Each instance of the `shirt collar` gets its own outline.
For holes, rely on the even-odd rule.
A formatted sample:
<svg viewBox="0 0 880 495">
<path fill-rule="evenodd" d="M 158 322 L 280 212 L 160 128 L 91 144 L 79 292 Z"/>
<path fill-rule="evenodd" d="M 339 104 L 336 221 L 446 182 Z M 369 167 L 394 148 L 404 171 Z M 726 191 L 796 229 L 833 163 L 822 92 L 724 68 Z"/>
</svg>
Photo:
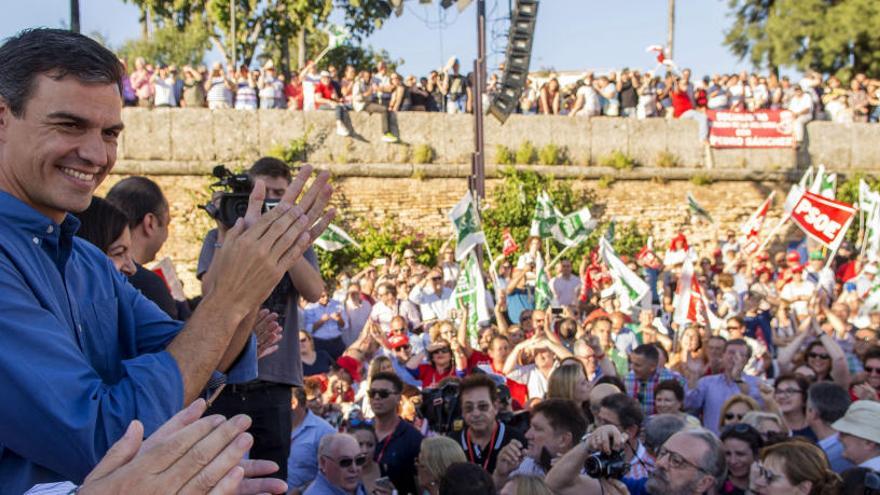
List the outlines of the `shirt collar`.
<svg viewBox="0 0 880 495">
<path fill-rule="evenodd" d="M 0 211 L 3 211 L 3 220 L 14 228 L 23 230 L 29 234 L 40 236 L 46 239 L 57 239 L 60 234 L 69 237 L 74 236 L 80 225 L 80 221 L 71 214 L 67 214 L 63 222 L 59 225 L 49 218 L 36 210 L 19 199 L 4 191 L 0 191 Z"/>
</svg>

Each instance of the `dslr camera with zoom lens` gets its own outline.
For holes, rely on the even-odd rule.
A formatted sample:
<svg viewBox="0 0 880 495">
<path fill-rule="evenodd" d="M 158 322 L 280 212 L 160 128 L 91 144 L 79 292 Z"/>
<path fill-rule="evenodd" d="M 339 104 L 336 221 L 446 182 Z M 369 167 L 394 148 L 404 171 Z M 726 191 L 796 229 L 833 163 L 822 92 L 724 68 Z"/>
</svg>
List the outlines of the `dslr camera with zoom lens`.
<svg viewBox="0 0 880 495">
<path fill-rule="evenodd" d="M 630 466 L 625 457 L 624 453 L 621 449 L 620 451 L 615 451 L 609 454 L 599 453 L 595 453 L 588 457 L 584 464 L 584 469 L 588 476 L 595 479 L 609 479 L 607 478 L 619 479 L 626 475 L 629 470 Z"/>
<path fill-rule="evenodd" d="M 215 188 L 221 188 L 225 190 L 221 195 L 218 203 L 210 202 L 201 206 L 211 217 L 219 221 L 228 228 L 233 227 L 238 218 L 243 217 L 247 210 L 250 194 L 253 188 L 253 182 L 248 174 L 234 174 L 222 164 L 214 167 L 212 174 L 219 180 L 211 186 Z M 266 200 L 263 205 L 262 213 L 267 212 L 278 204 L 278 200 Z"/>
</svg>

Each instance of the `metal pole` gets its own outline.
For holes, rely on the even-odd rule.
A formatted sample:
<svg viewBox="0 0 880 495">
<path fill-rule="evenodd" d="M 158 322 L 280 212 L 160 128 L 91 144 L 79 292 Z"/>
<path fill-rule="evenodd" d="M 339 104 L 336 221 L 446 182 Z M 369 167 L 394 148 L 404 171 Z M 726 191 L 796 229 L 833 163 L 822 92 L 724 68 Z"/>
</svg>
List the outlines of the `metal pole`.
<svg viewBox="0 0 880 495">
<path fill-rule="evenodd" d="M 232 51 L 232 58 L 233 74 L 237 69 L 237 49 L 236 26 L 236 9 L 235 0 L 230 0 L 231 31 Z"/>
<path fill-rule="evenodd" d="M 472 165 L 472 174 L 474 178 L 474 196 L 481 200 L 485 198 L 485 160 L 484 137 L 484 121 L 483 102 L 482 98 L 486 88 L 486 65 L 485 10 L 485 0 L 477 0 L 477 40 L 478 44 L 477 57 L 474 64 L 473 110 L 475 119 L 475 150 Z"/>
<path fill-rule="evenodd" d="M 673 48 L 674 42 L 675 9 L 675 0 L 668 0 L 668 21 L 667 46 L 668 52 L 667 57 L 674 60 Z"/>
<path fill-rule="evenodd" d="M 70 29 L 72 32 L 79 33 L 80 31 L 80 15 L 79 0 L 70 0 Z"/>
</svg>

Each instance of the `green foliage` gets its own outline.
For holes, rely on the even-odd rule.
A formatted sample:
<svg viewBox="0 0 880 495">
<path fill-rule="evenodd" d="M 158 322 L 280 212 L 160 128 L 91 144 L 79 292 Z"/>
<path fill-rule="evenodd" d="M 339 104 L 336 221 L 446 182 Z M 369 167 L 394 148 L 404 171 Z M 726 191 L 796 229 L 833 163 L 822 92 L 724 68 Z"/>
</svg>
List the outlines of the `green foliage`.
<svg viewBox="0 0 880 495">
<path fill-rule="evenodd" d="M 496 145 L 495 159 L 495 163 L 499 165 L 513 165 L 516 160 L 514 152 L 509 148 L 503 145 L 498 144 L 500 145 Z"/>
<path fill-rule="evenodd" d="M 336 275 L 345 271 L 353 274 L 363 269 L 374 259 L 396 254 L 398 260 L 402 260 L 402 253 L 407 248 L 413 249 L 417 254 L 418 262 L 427 266 L 435 266 L 437 259 L 437 255 L 443 239 L 425 236 L 423 233 L 405 229 L 400 222 L 389 219 L 380 226 L 373 225 L 370 221 L 354 219 L 350 224 L 338 224 L 361 244 L 361 249 L 351 246 L 332 252 L 317 249 L 320 271 L 325 280 L 332 280 Z"/>
<path fill-rule="evenodd" d="M 534 164 L 537 160 L 537 151 L 534 145 L 529 141 L 524 141 L 520 146 L 516 153 L 516 164 L 525 164 L 530 165 Z"/>
<path fill-rule="evenodd" d="M 804 71 L 811 69 L 824 73 L 835 74 L 844 79 L 857 72 L 876 73 L 880 70 L 880 39 L 876 35 L 880 26 L 880 4 L 874 0 L 728 0 L 733 24 L 725 34 L 725 43 L 733 53 L 743 59 L 748 58 L 752 65 L 776 70 L 782 66 L 795 68 Z"/>
<path fill-rule="evenodd" d="M 151 39 L 147 40 L 142 39 L 128 40 L 116 51 L 119 57 L 125 60 L 130 68 L 134 69 L 134 61 L 137 57 L 141 57 L 150 62 L 156 64 L 164 63 L 169 65 L 174 64 L 179 66 L 201 64 L 207 51 L 210 47 L 209 33 L 203 24 L 194 23 L 181 30 L 174 26 L 166 26 L 155 31 Z"/>
<path fill-rule="evenodd" d="M 693 175 L 690 179 L 691 183 L 697 186 L 703 186 L 710 185 L 713 181 L 707 174 L 698 173 Z"/>
<path fill-rule="evenodd" d="M 435 157 L 435 152 L 432 146 L 428 144 L 419 144 L 413 148 L 412 158 L 414 163 L 419 164 L 428 164 L 432 163 Z"/>
<path fill-rule="evenodd" d="M 289 164 L 297 164 L 308 160 L 308 154 L 312 151 L 313 147 L 309 140 L 308 130 L 302 137 L 291 140 L 287 145 L 275 145 L 268 150 L 268 156 L 275 157 Z"/>
<path fill-rule="evenodd" d="M 859 201 L 859 181 L 864 180 L 869 186 L 874 191 L 880 190 L 880 180 L 875 176 L 868 176 L 861 173 L 857 173 L 846 176 L 845 180 L 838 182 L 836 192 L 836 199 L 852 205 Z M 858 221 L 854 222 L 855 227 L 851 226 L 847 233 L 846 238 L 850 241 L 855 243 L 858 239 Z M 842 177 L 838 174 L 838 181 Z"/>
<path fill-rule="evenodd" d="M 616 150 L 609 154 L 600 157 L 598 163 L 600 166 L 613 168 L 617 170 L 630 170 L 636 166 L 637 164 L 633 158 L 618 150 Z"/>
<path fill-rule="evenodd" d="M 567 151 L 566 147 L 550 143 L 540 149 L 539 156 L 539 160 L 542 165 L 562 165 L 568 163 Z"/>
<path fill-rule="evenodd" d="M 319 68 L 323 69 L 331 65 L 333 65 L 341 70 L 350 64 L 358 70 L 363 70 L 374 69 L 379 61 L 384 61 L 388 67 L 390 72 L 396 71 L 396 68 L 404 63 L 404 59 L 394 59 L 387 50 L 375 50 L 370 46 L 367 47 L 345 44 L 329 51 L 319 63 Z"/>
<path fill-rule="evenodd" d="M 614 177 L 610 175 L 603 175 L 598 179 L 597 183 L 597 187 L 602 189 L 606 189 L 612 185 L 615 181 Z"/>
<path fill-rule="evenodd" d="M 677 156 L 669 151 L 663 151 L 658 153 L 656 161 L 658 167 L 665 168 L 675 168 L 680 166 L 680 162 Z"/>
</svg>

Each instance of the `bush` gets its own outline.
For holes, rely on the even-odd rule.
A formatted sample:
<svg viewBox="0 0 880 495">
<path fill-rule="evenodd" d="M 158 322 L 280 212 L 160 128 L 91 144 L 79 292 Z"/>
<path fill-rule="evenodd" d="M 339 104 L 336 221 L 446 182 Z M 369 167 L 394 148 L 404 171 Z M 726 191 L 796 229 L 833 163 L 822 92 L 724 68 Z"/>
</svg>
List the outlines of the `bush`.
<svg viewBox="0 0 880 495">
<path fill-rule="evenodd" d="M 542 165 L 562 165 L 567 163 L 567 150 L 563 145 L 562 147 L 551 143 L 542 147 L 539 153 L 539 160 Z"/>
<path fill-rule="evenodd" d="M 840 181 L 841 176 L 838 173 L 838 181 L 836 193 L 836 199 L 849 204 L 854 204 L 859 201 L 859 181 L 864 180 L 873 191 L 880 190 L 880 179 L 874 176 L 867 176 L 861 173 L 856 173 L 846 176 L 846 180 Z M 855 243 L 858 239 L 858 227 L 854 228 L 850 228 L 845 237 L 850 241 Z"/>
<path fill-rule="evenodd" d="M 658 153 L 656 161 L 658 167 L 665 168 L 675 168 L 680 166 L 680 162 L 677 156 L 673 153 L 666 151 Z"/>
<path fill-rule="evenodd" d="M 413 152 L 413 162 L 417 164 L 428 164 L 433 163 L 435 156 L 435 152 L 433 148 L 428 144 L 421 144 L 414 147 Z"/>
<path fill-rule="evenodd" d="M 698 186 L 704 186 L 712 184 L 713 180 L 709 176 L 705 174 L 698 173 L 693 175 L 690 180 L 691 183 Z"/>
<path fill-rule="evenodd" d="M 603 175 L 598 179 L 597 183 L 597 187 L 605 189 L 611 186 L 615 181 L 614 177 L 610 175 Z"/>
<path fill-rule="evenodd" d="M 531 165 L 536 163 L 537 159 L 537 151 L 533 144 L 529 141 L 524 141 L 520 146 L 516 153 L 516 164 L 524 164 Z"/>
<path fill-rule="evenodd" d="M 637 165 L 634 159 L 620 151 L 617 150 L 600 158 L 598 162 L 600 166 L 613 168 L 617 170 L 630 170 Z"/>
<path fill-rule="evenodd" d="M 292 140 L 286 145 L 275 145 L 269 149 L 267 155 L 277 158 L 289 164 L 297 164 L 308 160 L 308 154 L 312 151 L 313 147 L 308 141 L 309 135 L 307 131 L 302 137 Z"/>
<path fill-rule="evenodd" d="M 499 165 L 512 165 L 516 162 L 514 151 L 504 145 L 500 145 L 496 145 L 495 163 Z"/>
</svg>

